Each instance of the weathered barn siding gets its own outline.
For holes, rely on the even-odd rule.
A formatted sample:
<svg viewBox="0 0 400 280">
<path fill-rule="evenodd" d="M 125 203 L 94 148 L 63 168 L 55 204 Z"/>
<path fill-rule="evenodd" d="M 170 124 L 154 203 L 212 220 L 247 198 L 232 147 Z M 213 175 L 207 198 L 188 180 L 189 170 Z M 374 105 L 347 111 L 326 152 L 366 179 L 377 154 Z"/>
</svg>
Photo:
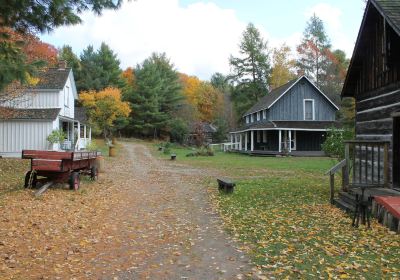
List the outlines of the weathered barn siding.
<svg viewBox="0 0 400 280">
<path fill-rule="evenodd" d="M 0 121 L 0 153 L 5 156 L 16 156 L 16 154 L 20 154 L 23 149 L 41 149 L 45 150 L 49 148 L 46 146 L 48 143 L 46 139 L 51 132 L 54 128 L 56 122 L 48 121 L 29 121 L 9 120 L 7 121 Z"/>
<path fill-rule="evenodd" d="M 335 121 L 336 108 L 307 81 L 305 79 L 296 84 L 271 107 L 267 112 L 267 120 L 304 120 L 304 99 L 313 99 L 315 111 L 314 113 L 315 121 Z"/>
</svg>

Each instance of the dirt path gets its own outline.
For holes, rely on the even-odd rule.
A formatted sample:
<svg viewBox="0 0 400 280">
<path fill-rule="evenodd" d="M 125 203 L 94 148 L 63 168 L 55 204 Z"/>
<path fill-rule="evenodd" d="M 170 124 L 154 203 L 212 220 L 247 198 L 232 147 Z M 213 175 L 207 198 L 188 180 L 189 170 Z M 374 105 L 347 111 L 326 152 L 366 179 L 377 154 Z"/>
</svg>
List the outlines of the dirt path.
<svg viewBox="0 0 400 280">
<path fill-rule="evenodd" d="M 120 233 L 135 236 L 135 244 L 123 249 L 137 252 L 138 247 L 142 251 L 138 256 L 145 252 L 145 259 L 138 258 L 136 262 L 132 262 L 132 267 L 114 275 L 120 279 L 241 279 L 251 272 L 251 267 L 247 258 L 240 250 L 236 249 L 236 245 L 221 228 L 222 223 L 209 204 L 206 189 L 199 183 L 205 178 L 204 170 L 194 169 L 165 160 L 160 160 L 153 158 L 146 146 L 133 143 L 124 143 L 125 158 L 123 168 L 117 165 L 111 167 L 116 183 L 125 186 L 124 190 L 126 201 L 125 207 L 116 210 L 115 214 L 119 217 L 129 217 L 126 222 L 131 225 L 135 225 L 134 229 L 125 226 L 119 227 Z"/>
<path fill-rule="evenodd" d="M 80 190 L 73 192 L 62 186 L 50 189 L 38 199 L 33 196 L 34 190 L 21 190 L 4 195 L 0 201 L 0 279 L 208 279 L 243 279 L 252 276 L 252 267 L 244 254 L 221 228 L 222 223 L 217 214 L 213 213 L 203 181 L 209 176 L 215 177 L 217 174 L 207 174 L 206 170 L 195 169 L 167 160 L 160 160 L 153 157 L 145 145 L 129 142 L 125 142 L 117 158 L 110 158 L 106 161 L 107 173 L 101 174 L 98 182 L 84 181 Z"/>
</svg>

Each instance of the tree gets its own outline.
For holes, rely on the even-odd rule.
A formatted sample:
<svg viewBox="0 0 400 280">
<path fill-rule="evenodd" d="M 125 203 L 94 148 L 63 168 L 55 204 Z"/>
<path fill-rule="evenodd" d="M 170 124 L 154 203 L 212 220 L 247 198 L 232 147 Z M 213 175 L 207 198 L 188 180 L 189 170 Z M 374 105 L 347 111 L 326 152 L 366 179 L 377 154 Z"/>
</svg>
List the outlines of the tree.
<svg viewBox="0 0 400 280">
<path fill-rule="evenodd" d="M 212 86 L 217 89 L 223 94 L 222 111 L 218 117 L 216 122 L 220 119 L 224 119 L 225 123 L 224 125 L 231 129 L 235 127 L 236 120 L 235 115 L 233 104 L 232 97 L 233 86 L 229 83 L 227 77 L 220 73 L 214 73 L 210 80 Z"/>
<path fill-rule="evenodd" d="M 99 15 L 103 9 L 118 9 L 122 3 L 122 0 L 76 0 L 72 1 L 68 0 L 49 1 L 45 0 L 30 1 L 12 0 L 6 0 L 0 6 L 0 19 L 1 17 L 0 27 L 9 27 L 15 30 L 23 33 L 48 32 L 61 25 L 71 25 L 81 23 L 80 14 L 85 11 L 90 10 Z"/>
<path fill-rule="evenodd" d="M 63 60 L 67 62 L 68 67 L 71 67 L 73 71 L 75 77 L 75 81 L 76 80 L 80 79 L 78 78 L 81 68 L 81 64 L 80 60 L 77 55 L 73 52 L 72 47 L 68 45 L 64 45 L 59 49 L 59 53 L 58 56 L 60 60 Z"/>
<path fill-rule="evenodd" d="M 179 77 L 173 65 L 167 57 L 165 53 L 161 54 L 154 53 L 142 63 L 134 70 L 136 79 L 135 88 L 126 95 L 126 99 L 131 102 L 132 111 L 129 128 L 134 134 L 145 136 L 151 136 L 158 137 L 161 131 L 168 131 L 168 123 L 172 116 L 179 106 L 182 99 L 183 99 L 181 83 L 179 81 Z"/>
<path fill-rule="evenodd" d="M 236 85 L 236 93 L 233 97 L 236 104 L 236 108 L 242 113 L 256 102 L 264 95 L 268 93 L 268 86 L 271 70 L 269 56 L 269 51 L 267 46 L 267 42 L 264 41 L 256 27 L 250 22 L 243 33 L 241 42 L 239 46 L 240 57 L 230 57 L 229 62 L 233 72 L 231 73 L 229 77 Z"/>
<path fill-rule="evenodd" d="M 43 67 L 43 63 L 32 62 L 28 60 L 26 55 L 21 48 L 21 42 L 17 42 L 10 40 L 10 35 L 7 30 L 11 30 L 27 36 L 32 36 L 37 32 L 48 32 L 61 25 L 66 25 L 77 24 L 81 22 L 79 14 L 87 10 L 91 10 L 97 14 L 101 13 L 103 9 L 115 9 L 120 7 L 122 0 L 76 0 L 72 1 L 68 0 L 49 1 L 45 0 L 29 1 L 10 0 L 1 2 L 0 9 L 0 92 L 4 90 L 9 85 L 13 88 L 21 87 L 29 81 L 28 77 L 35 75 L 40 67 Z"/>
<path fill-rule="evenodd" d="M 116 128 L 121 130 L 121 123 L 124 123 L 123 119 L 129 116 L 131 110 L 128 102 L 121 101 L 121 93 L 119 89 L 110 87 L 97 92 L 93 90 L 89 91 L 85 91 L 80 94 L 80 99 L 84 107 L 87 108 L 90 122 L 98 129 L 102 132 L 103 136 L 107 138 Z"/>
<path fill-rule="evenodd" d="M 280 48 L 274 48 L 272 62 L 273 60 L 273 65 L 271 73 L 271 84 L 270 82 L 271 89 L 274 89 L 281 86 L 281 85 L 285 84 L 296 77 L 294 70 L 296 61 L 290 58 L 291 51 L 290 47 L 283 43 Z"/>
<path fill-rule="evenodd" d="M 199 112 L 199 117 L 201 121 L 209 122 L 213 122 L 217 117 L 222 107 L 223 98 L 223 94 L 217 89 L 212 86 L 211 83 L 202 81 L 196 93 L 197 97 L 197 108 Z"/>
<path fill-rule="evenodd" d="M 120 62 L 117 58 L 117 55 L 103 42 L 100 48 L 97 52 L 94 51 L 93 46 L 89 45 L 83 52 L 80 58 L 81 60 L 81 69 L 77 81 L 78 90 L 101 90 L 107 87 L 117 87 L 122 88 L 124 85 L 121 76 Z"/>
<path fill-rule="evenodd" d="M 315 82 L 319 88 L 324 83 L 327 69 L 329 64 L 329 60 L 327 56 L 327 51 L 331 48 L 330 41 L 324 27 L 323 21 L 314 14 L 307 23 L 306 29 L 303 34 L 303 38 L 301 44 L 297 47 L 298 57 L 297 65 L 302 73 L 306 75 Z"/>
</svg>

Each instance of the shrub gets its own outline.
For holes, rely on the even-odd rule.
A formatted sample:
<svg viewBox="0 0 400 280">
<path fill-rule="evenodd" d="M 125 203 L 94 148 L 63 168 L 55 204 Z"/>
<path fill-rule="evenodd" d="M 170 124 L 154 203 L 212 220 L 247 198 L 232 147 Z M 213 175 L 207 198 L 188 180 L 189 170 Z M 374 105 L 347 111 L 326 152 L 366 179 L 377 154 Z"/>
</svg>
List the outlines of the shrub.
<svg viewBox="0 0 400 280">
<path fill-rule="evenodd" d="M 170 132 L 171 140 L 178 143 L 182 144 L 186 139 L 188 134 L 188 127 L 185 121 L 181 120 L 183 119 L 176 118 L 170 122 Z"/>
<path fill-rule="evenodd" d="M 91 151 L 97 151 L 98 149 L 98 147 L 94 141 L 92 141 L 88 143 L 87 144 L 85 148 L 86 150 Z"/>
<path fill-rule="evenodd" d="M 343 130 L 339 130 L 335 128 L 331 128 L 331 129 L 327 131 L 327 137 L 325 141 L 322 145 L 322 149 L 327 155 L 341 159 L 343 159 L 345 154 L 345 148 L 344 141 L 353 139 L 354 138 L 354 134 L 352 130 L 347 129 Z"/>
<path fill-rule="evenodd" d="M 46 137 L 47 141 L 53 144 L 56 143 L 61 143 L 65 139 L 67 135 L 61 130 L 54 130 Z"/>
</svg>

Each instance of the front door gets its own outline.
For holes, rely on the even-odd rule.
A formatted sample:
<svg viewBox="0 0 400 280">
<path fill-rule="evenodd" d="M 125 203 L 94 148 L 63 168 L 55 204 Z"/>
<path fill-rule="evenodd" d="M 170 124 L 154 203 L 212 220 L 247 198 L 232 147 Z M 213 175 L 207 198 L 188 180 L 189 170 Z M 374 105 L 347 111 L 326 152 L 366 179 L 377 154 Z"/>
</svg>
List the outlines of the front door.
<svg viewBox="0 0 400 280">
<path fill-rule="evenodd" d="M 393 187 L 396 188 L 400 188 L 400 117 L 394 117 L 393 120 L 393 166 L 392 170 L 393 180 Z"/>
</svg>

